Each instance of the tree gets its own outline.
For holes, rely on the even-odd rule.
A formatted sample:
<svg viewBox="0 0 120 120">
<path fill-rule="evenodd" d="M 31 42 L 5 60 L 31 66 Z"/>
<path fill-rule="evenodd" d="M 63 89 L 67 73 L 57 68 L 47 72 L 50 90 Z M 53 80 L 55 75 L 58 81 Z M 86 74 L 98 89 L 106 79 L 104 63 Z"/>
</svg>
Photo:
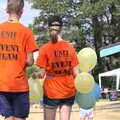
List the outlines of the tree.
<svg viewBox="0 0 120 120">
<path fill-rule="evenodd" d="M 75 43 L 75 46 L 78 52 L 82 47 L 89 46 L 92 44 L 92 47 L 94 47 L 97 53 L 98 57 L 98 66 L 94 69 L 98 69 L 94 71 L 94 75 L 97 76 L 99 72 L 105 71 L 104 70 L 105 63 L 104 66 L 102 61 L 101 63 L 100 52 L 100 48 L 108 44 L 114 43 L 119 41 L 120 35 L 120 27 L 119 29 L 120 23 L 120 1 L 118 0 L 45 0 L 47 1 L 41 0 L 32 0 L 34 8 L 39 9 L 41 10 L 40 15 L 40 16 L 36 18 L 34 23 L 31 27 L 36 34 L 38 35 L 38 39 L 42 39 L 41 42 L 46 42 L 46 37 L 45 37 L 47 33 L 44 28 L 47 28 L 47 19 L 49 15 L 54 14 L 59 14 L 63 17 L 64 25 L 65 25 L 64 32 L 63 36 L 71 42 Z M 39 35 L 40 32 L 41 38 Z"/>
<path fill-rule="evenodd" d="M 30 26 L 32 30 L 36 33 L 37 41 L 41 40 L 40 41 L 39 44 L 45 43 L 47 40 L 46 35 L 47 37 L 46 27 L 47 29 L 47 19 L 49 15 L 54 14 L 58 14 L 62 16 L 63 18 L 64 26 L 66 26 L 62 29 L 64 29 L 63 35 L 64 39 L 71 41 L 69 42 L 78 43 L 75 45 L 78 52 L 81 48 L 85 47 L 86 43 L 85 44 L 86 34 L 88 32 L 90 32 L 90 28 L 89 30 L 85 28 L 84 24 L 85 24 L 90 21 L 81 17 L 79 20 L 79 14 L 77 17 L 76 7 L 78 3 L 74 2 L 71 0 L 56 0 L 58 1 L 52 0 L 46 0 L 48 1 L 40 0 L 33 0 L 33 7 L 41 10 L 40 15 L 40 16 L 36 18 L 34 24 Z M 74 32 L 74 36 L 73 34 Z"/>
<path fill-rule="evenodd" d="M 88 16 L 92 19 L 92 23 L 94 38 L 94 44 L 98 57 L 98 63 L 99 63 L 97 67 L 97 75 L 100 72 L 104 71 L 106 64 L 102 64 L 105 62 L 102 62 L 99 54 L 100 52 L 100 48 L 108 44 L 109 44 L 113 43 L 118 42 L 119 37 L 118 33 L 120 33 L 119 31 L 120 29 L 116 26 L 119 26 L 120 11 L 119 6 L 120 8 L 120 1 L 118 0 L 88 0 L 90 1 L 85 1 L 80 7 L 80 11 L 83 11 L 86 16 Z M 107 60 L 111 60 L 110 64 L 108 65 L 108 69 L 106 70 L 110 70 L 109 68 L 113 63 L 111 57 Z M 107 61 L 106 62 L 107 64 Z"/>
</svg>

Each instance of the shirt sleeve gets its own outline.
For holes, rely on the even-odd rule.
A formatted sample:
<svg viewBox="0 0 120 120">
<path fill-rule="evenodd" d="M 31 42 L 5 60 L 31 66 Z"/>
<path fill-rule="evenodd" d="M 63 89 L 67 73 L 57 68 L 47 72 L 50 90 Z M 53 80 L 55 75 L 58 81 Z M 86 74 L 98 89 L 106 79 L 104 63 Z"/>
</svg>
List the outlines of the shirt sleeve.
<svg viewBox="0 0 120 120">
<path fill-rule="evenodd" d="M 30 31 L 27 38 L 25 50 L 27 51 L 25 52 L 34 52 L 38 50 L 37 44 L 36 44 L 34 36 L 32 32 Z"/>
<path fill-rule="evenodd" d="M 47 57 L 46 52 L 43 46 L 39 51 L 39 53 L 36 63 L 36 65 L 40 67 L 45 68 L 47 67 Z"/>
<path fill-rule="evenodd" d="M 78 65 L 79 63 L 79 61 L 74 47 L 72 47 L 73 54 L 72 61 L 72 66 L 74 67 Z"/>
</svg>

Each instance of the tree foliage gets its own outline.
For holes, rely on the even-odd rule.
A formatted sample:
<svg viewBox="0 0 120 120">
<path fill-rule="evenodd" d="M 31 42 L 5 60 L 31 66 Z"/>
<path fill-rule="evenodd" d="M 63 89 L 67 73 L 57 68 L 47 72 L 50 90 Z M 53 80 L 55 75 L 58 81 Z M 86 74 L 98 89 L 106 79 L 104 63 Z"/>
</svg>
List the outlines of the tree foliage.
<svg viewBox="0 0 120 120">
<path fill-rule="evenodd" d="M 99 52 L 100 54 L 100 48 L 107 45 L 114 43 L 119 42 L 120 36 L 120 0 L 31 0 L 33 4 L 33 7 L 40 10 L 40 16 L 35 19 L 34 24 L 30 26 L 36 35 L 36 39 L 38 40 L 38 44 L 42 45 L 41 44 L 46 42 L 47 40 L 47 29 L 46 31 L 47 25 L 47 19 L 49 15 L 54 14 L 58 14 L 62 16 L 63 18 L 64 25 L 63 32 L 63 37 L 67 40 L 68 40 L 75 45 L 77 51 L 78 51 L 82 48 L 87 46 L 94 47 L 97 53 L 98 57 L 98 65 L 95 69 L 95 74 L 97 74 L 100 72 L 104 71 L 105 66 L 107 66 L 107 62 L 111 60 L 111 61 L 118 59 L 118 57 L 114 56 L 113 56 L 108 59 L 104 59 L 106 64 L 103 64 L 100 57 Z M 108 71 L 110 67 L 110 64 L 107 68 Z M 112 65 L 113 66 L 117 64 Z M 113 64 L 112 62 L 110 63 Z"/>
</svg>

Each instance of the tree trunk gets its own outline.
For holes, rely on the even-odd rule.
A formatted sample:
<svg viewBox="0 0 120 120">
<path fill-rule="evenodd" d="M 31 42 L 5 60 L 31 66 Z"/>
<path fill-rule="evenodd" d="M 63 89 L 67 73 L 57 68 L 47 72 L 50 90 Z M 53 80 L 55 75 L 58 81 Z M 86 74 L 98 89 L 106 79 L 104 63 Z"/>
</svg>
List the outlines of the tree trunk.
<svg viewBox="0 0 120 120">
<path fill-rule="evenodd" d="M 102 46 L 102 35 L 101 37 L 102 26 L 98 20 L 98 18 L 96 15 L 92 17 L 93 26 L 94 38 L 94 44 L 97 55 L 97 59 L 98 57 L 97 62 L 98 63 L 95 70 L 93 71 L 93 75 L 96 81 L 98 81 L 98 74 L 103 71 L 104 67 L 104 64 L 103 66 L 100 56 L 100 49 Z"/>
</svg>

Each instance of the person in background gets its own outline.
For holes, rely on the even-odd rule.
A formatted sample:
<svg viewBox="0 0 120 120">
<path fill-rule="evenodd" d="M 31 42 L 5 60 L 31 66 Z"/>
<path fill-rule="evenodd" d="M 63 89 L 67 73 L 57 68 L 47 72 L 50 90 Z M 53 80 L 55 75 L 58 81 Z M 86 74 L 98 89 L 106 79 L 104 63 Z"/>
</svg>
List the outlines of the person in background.
<svg viewBox="0 0 120 120">
<path fill-rule="evenodd" d="M 97 101 L 101 98 L 100 89 L 99 85 L 96 83 L 95 84 L 91 91 L 87 93 L 82 93 L 78 92 L 76 95 L 75 100 L 78 105 L 80 109 L 80 120 L 93 120 L 94 119 L 94 115 L 95 105 Z"/>
<path fill-rule="evenodd" d="M 73 46 L 62 38 L 61 36 L 62 22 L 62 18 L 58 15 L 53 15 L 55 16 L 50 16 L 48 20 L 48 24 L 49 28 L 48 27 L 49 37 L 50 41 L 42 46 L 39 52 L 39 55 L 37 61 L 37 66 L 38 66 L 42 69 L 34 74 L 33 76 L 40 77 L 46 76 L 44 82 L 43 86 L 44 90 L 44 95 L 43 99 L 44 107 L 44 120 L 55 120 L 56 115 L 56 111 L 59 106 L 60 118 L 60 120 L 70 120 L 70 115 L 72 106 L 74 103 L 75 96 L 76 92 L 76 90 L 74 86 L 74 79 L 77 74 L 78 72 L 79 74 L 78 64 L 79 64 L 75 50 Z"/>
<path fill-rule="evenodd" d="M 23 12 L 24 2 L 24 0 L 7 0 L 7 8 L 6 10 L 9 15 L 8 19 L 4 23 L 0 24 L 0 114 L 5 117 L 5 120 L 25 120 L 29 113 L 29 91 L 28 80 L 26 76 L 26 66 L 30 66 L 34 63 L 33 54 L 34 51 L 38 50 L 33 34 L 30 29 L 22 25 L 19 21 L 20 18 Z"/>
</svg>

